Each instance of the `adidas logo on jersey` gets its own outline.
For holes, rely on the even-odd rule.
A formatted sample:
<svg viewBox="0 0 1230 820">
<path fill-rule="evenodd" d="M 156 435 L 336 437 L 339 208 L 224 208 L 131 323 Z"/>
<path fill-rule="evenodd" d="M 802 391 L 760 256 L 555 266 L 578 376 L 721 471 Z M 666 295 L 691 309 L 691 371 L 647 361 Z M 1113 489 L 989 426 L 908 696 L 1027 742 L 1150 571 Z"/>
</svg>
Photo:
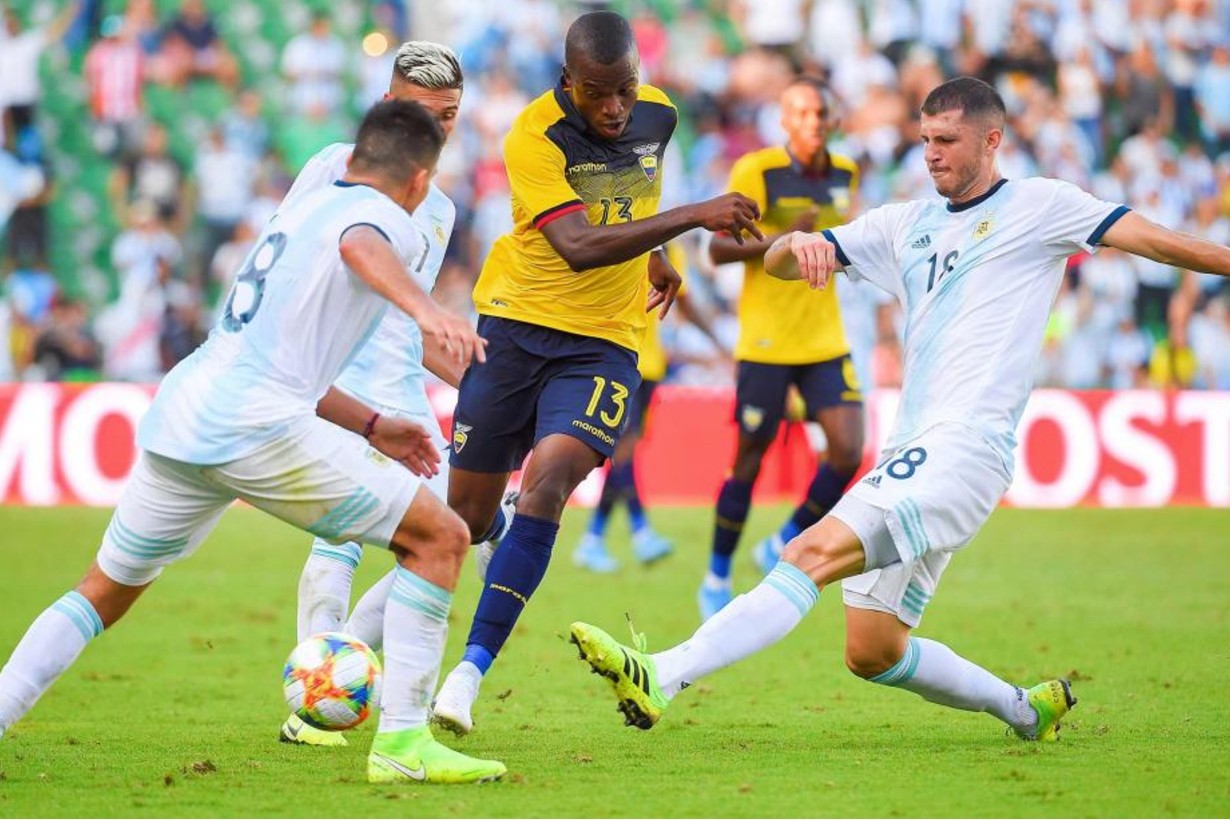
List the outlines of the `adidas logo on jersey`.
<svg viewBox="0 0 1230 820">
<path fill-rule="evenodd" d="M 878 475 L 871 475 L 865 478 L 862 483 L 867 484 L 874 488 L 880 488 L 882 476 Z"/>
<path fill-rule="evenodd" d="M 913 249 L 920 250 L 926 249 L 930 247 L 931 241 L 929 233 L 914 241 L 911 246 Z"/>
</svg>

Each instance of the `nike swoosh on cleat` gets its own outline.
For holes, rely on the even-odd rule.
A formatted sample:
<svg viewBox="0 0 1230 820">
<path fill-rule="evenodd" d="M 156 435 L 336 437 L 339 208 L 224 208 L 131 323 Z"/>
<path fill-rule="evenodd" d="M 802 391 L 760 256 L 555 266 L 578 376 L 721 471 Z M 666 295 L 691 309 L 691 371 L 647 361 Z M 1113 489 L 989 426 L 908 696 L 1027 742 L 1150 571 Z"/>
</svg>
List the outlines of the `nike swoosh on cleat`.
<svg viewBox="0 0 1230 820">
<path fill-rule="evenodd" d="M 425 768 L 421 763 L 417 769 L 411 769 L 384 755 L 376 753 L 376 757 L 400 773 L 411 779 L 422 781 L 426 779 L 426 772 Z"/>
</svg>

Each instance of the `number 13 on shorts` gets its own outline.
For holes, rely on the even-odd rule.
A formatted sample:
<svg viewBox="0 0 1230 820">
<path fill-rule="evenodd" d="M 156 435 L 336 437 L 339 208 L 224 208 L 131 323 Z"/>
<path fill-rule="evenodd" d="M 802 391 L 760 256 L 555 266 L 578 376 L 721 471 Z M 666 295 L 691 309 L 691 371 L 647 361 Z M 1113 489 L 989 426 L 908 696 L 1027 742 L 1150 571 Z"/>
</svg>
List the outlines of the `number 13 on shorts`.
<svg viewBox="0 0 1230 820">
<path fill-rule="evenodd" d="M 586 417 L 592 419 L 596 417 L 608 428 L 618 431 L 625 415 L 627 398 L 629 394 L 629 387 L 614 381 L 609 381 L 605 377 L 594 375 L 593 379 L 595 386 L 589 402 L 585 412 Z M 613 415 L 602 408 L 609 403 L 614 407 Z M 610 388 L 606 403 L 602 400 L 607 392 L 608 383 Z"/>
</svg>

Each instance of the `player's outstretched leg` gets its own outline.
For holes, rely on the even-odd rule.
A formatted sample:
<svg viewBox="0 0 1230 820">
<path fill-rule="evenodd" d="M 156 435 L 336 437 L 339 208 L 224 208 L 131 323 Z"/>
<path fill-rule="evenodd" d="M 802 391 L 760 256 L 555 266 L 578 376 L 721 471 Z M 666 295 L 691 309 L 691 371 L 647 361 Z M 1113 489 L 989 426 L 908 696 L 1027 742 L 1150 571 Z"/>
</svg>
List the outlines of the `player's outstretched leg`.
<svg viewBox="0 0 1230 820">
<path fill-rule="evenodd" d="M 368 780 L 375 783 L 399 782 L 464 783 L 496 779 L 507 771 L 502 763 L 468 757 L 438 744 L 428 728 L 428 708 L 438 675 L 447 634 L 447 619 L 459 570 L 470 542 L 467 526 L 427 489 L 421 487 L 392 541 L 399 563 L 385 605 L 384 640 L 384 673 L 379 724 L 368 759 Z"/>
<path fill-rule="evenodd" d="M 623 646 L 595 627 L 580 623 L 572 625 L 572 640 L 579 646 L 582 656 L 596 672 L 610 680 L 628 724 L 647 730 L 657 722 L 670 699 L 701 677 L 738 661 L 784 638 L 814 606 L 819 594 L 816 584 L 798 567 L 783 560 L 757 587 L 738 597 L 702 625 L 690 639 L 663 652 L 647 656 L 640 647 Z"/>
<path fill-rule="evenodd" d="M 35 619 L 0 672 L 0 738 L 33 707 L 36 702 L 77 658 L 89 643 L 122 616 L 153 579 L 157 572 L 135 585 L 124 585 L 111 579 L 95 564 L 76 588 L 62 596 Z"/>
<path fill-rule="evenodd" d="M 933 640 L 909 636 L 909 627 L 889 613 L 847 606 L 847 666 L 857 675 L 871 682 L 913 692 L 931 702 L 965 711 L 988 712 L 1008 725 L 1021 739 L 1051 741 L 1057 739 L 1060 720 L 1076 703 L 1067 681 L 1049 681 L 1026 690 L 1004 681 L 983 668 L 958 655 L 945 645 Z"/>
<path fill-rule="evenodd" d="M 362 556 L 362 546 L 354 541 L 335 544 L 316 537 L 301 576 L 298 591 L 297 626 L 297 638 L 300 642 L 312 635 L 323 632 L 342 631 L 349 604 L 354 572 Z M 279 738 L 281 742 L 312 746 L 347 746 L 347 740 L 342 733 L 318 730 L 291 713 L 280 727 Z"/>
</svg>

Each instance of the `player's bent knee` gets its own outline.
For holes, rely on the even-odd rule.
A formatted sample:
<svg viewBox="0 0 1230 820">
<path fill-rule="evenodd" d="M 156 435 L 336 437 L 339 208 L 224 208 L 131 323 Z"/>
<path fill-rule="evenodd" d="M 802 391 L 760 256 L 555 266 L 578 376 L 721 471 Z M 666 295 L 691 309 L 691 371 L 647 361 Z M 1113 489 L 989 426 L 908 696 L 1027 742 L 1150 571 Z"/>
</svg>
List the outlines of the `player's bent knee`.
<svg viewBox="0 0 1230 820">
<path fill-rule="evenodd" d="M 900 659 L 903 653 L 900 648 L 886 644 L 865 644 L 847 643 L 845 655 L 845 663 L 850 672 L 863 679 L 870 679 L 880 675 L 892 668 Z"/>
</svg>

